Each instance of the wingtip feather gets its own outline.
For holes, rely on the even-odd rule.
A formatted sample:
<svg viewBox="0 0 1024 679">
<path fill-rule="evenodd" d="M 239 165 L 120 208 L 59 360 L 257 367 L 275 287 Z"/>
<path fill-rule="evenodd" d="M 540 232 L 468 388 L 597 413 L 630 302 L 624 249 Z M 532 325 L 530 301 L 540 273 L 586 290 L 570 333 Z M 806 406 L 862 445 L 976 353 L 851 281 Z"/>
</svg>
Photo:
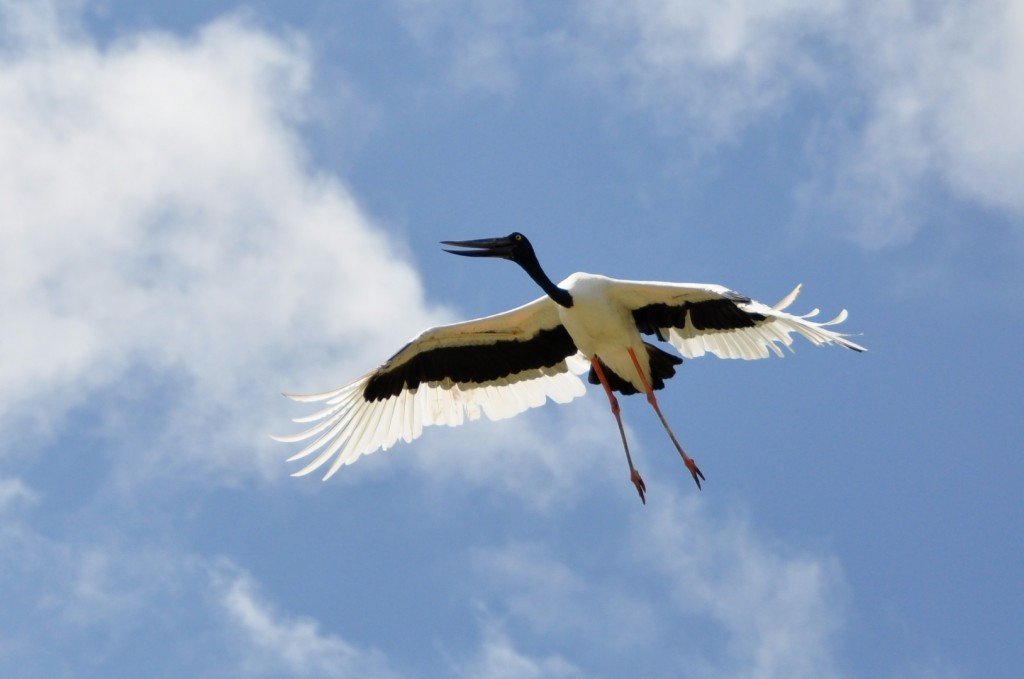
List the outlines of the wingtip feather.
<svg viewBox="0 0 1024 679">
<path fill-rule="evenodd" d="M 793 290 L 773 306 L 773 310 L 780 311 L 787 309 L 796 299 L 802 290 L 802 283 L 798 283 Z"/>
<path fill-rule="evenodd" d="M 836 325 L 841 323 L 845 321 L 848 317 L 848 312 L 844 307 L 839 313 L 836 317 L 829 321 L 819 324 L 822 326 L 827 326 Z"/>
</svg>

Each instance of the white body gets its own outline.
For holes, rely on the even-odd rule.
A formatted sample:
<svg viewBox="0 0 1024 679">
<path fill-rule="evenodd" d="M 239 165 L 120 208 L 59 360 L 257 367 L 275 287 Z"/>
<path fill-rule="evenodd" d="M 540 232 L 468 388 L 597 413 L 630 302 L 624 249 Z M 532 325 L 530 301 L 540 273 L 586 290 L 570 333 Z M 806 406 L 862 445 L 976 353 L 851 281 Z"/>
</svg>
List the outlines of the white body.
<svg viewBox="0 0 1024 679">
<path fill-rule="evenodd" d="M 634 322 L 631 309 L 618 299 L 614 293 L 617 280 L 603 276 L 577 272 L 564 279 L 558 286 L 569 291 L 573 299 L 573 305 L 568 308 L 557 306 L 560 320 L 574 341 L 580 352 L 588 359 L 596 357 L 616 374 L 630 382 L 640 393 L 644 390 L 627 350 L 632 349 L 645 373 L 648 383 L 651 378 L 647 352 L 644 347 L 643 339 Z"/>
</svg>

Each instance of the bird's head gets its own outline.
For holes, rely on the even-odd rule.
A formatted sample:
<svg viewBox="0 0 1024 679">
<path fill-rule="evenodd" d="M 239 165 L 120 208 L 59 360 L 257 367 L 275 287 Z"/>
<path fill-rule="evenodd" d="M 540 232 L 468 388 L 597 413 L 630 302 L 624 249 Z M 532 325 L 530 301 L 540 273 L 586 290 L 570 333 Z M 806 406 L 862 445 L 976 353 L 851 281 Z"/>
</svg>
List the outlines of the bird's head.
<svg viewBox="0 0 1024 679">
<path fill-rule="evenodd" d="M 493 257 L 507 259 L 523 265 L 531 260 L 536 261 L 536 257 L 530 242 L 522 233 L 515 232 L 504 237 L 457 241 L 442 241 L 442 244 L 467 249 L 463 250 L 452 250 L 444 248 L 446 252 L 469 257 Z"/>
<path fill-rule="evenodd" d="M 573 305 L 573 299 L 568 291 L 557 286 L 549 279 L 542 269 L 531 244 L 525 236 L 517 231 L 507 236 L 494 238 L 459 241 L 442 241 L 443 245 L 453 246 L 466 249 L 460 250 L 444 250 L 454 254 L 471 257 L 491 257 L 511 260 L 524 269 L 537 284 L 559 305 L 568 308 Z"/>
</svg>

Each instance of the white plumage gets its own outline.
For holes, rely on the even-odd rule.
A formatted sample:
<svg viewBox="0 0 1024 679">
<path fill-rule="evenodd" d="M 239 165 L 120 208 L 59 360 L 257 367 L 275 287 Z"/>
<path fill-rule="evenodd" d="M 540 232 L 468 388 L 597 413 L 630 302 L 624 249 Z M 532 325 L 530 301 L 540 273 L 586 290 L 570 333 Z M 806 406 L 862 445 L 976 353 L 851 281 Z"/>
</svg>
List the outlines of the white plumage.
<svg viewBox="0 0 1024 679">
<path fill-rule="evenodd" d="M 784 355 L 780 347 L 790 347 L 795 332 L 816 345 L 834 344 L 861 352 L 865 349 L 829 328 L 847 318 L 845 310 L 827 324 L 812 321 L 818 310 L 799 317 L 785 311 L 801 291 L 799 286 L 772 308 L 716 285 L 615 280 L 599 275 L 575 273 L 556 286 L 543 273 L 528 241 L 519 233 L 504 238 L 447 243 L 475 250 L 450 252 L 472 256 L 497 256 L 518 262 L 549 294 L 508 312 L 425 330 L 380 367 L 342 388 L 318 394 L 288 396 L 298 401 L 324 403 L 319 411 L 294 421 L 313 425 L 294 435 L 273 437 L 287 443 L 312 440 L 288 460 L 308 460 L 294 475 L 305 475 L 331 462 L 324 479 L 362 456 L 420 436 L 425 426 L 440 425 L 456 426 L 484 415 L 493 420 L 508 418 L 550 400 L 563 404 L 586 393 L 579 375 L 590 369 L 592 382 L 604 384 L 619 425 L 633 480 L 643 500 L 645 488 L 631 461 L 613 392 L 647 394 L 699 486 L 702 475 L 678 443 L 661 414 L 653 394 L 672 373 L 680 360 L 643 341 L 642 334 L 651 334 L 670 343 L 687 359 L 711 353 L 721 358 L 758 359 Z"/>
<path fill-rule="evenodd" d="M 538 332 L 559 327 L 558 306 L 546 296 L 507 312 L 455 324 L 431 328 L 421 333 L 378 369 L 337 390 L 311 395 L 286 395 L 299 402 L 326 402 L 326 407 L 311 415 L 293 420 L 301 423 L 318 422 L 312 427 L 292 436 L 273 436 L 276 441 L 292 443 L 316 437 L 314 441 L 288 459 L 294 461 L 321 452 L 294 475 L 305 475 L 324 465 L 333 455 L 337 457 L 323 478 L 330 478 L 343 464 L 350 464 L 362 455 L 391 448 L 398 440 L 409 442 L 421 435 L 424 427 L 435 425 L 458 426 L 483 414 L 495 421 L 514 416 L 529 408 L 542 406 L 548 398 L 557 403 L 565 403 L 585 394 L 585 386 L 577 375 L 588 370 L 589 364 L 581 354 L 573 354 L 552 366 L 529 368 L 492 379 L 474 382 L 456 382 L 450 378 L 422 383 L 415 389 L 402 389 L 399 394 L 378 401 L 368 401 L 362 396 L 366 385 L 375 374 L 400 368 L 415 357 L 437 348 L 492 346 L 498 341 L 525 341 L 536 336 Z"/>
</svg>

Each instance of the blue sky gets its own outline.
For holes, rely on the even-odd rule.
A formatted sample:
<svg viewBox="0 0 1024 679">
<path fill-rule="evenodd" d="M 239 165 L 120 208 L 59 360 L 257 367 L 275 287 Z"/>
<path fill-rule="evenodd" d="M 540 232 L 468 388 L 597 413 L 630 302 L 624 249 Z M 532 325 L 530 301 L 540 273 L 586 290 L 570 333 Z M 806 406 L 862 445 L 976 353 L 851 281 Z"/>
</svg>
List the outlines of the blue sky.
<svg viewBox="0 0 1024 679">
<path fill-rule="evenodd" d="M 1022 664 L 1023 562 L 1020 327 L 1024 202 L 1024 2 L 860 2 L 807 0 L 518 3 L 454 1 L 183 3 L 0 1 L 0 388 L 0 674 L 24 676 L 493 676 L 1012 677 Z M 625 398 L 623 412 L 649 492 L 645 508 L 628 481 L 614 422 L 601 392 L 502 422 L 429 430 L 418 441 L 361 460 L 328 481 L 290 478 L 289 449 L 267 439 L 307 412 L 279 394 L 335 388 L 377 364 L 425 326 L 509 309 L 539 294 L 516 266 L 451 258 L 436 241 L 526 232 L 555 280 L 579 269 L 625 278 L 722 283 L 769 304 L 804 282 L 796 310 L 851 311 L 847 325 L 871 351 L 863 355 L 801 343 L 783 361 L 688 360 L 660 397 L 664 411 L 708 478 L 698 493 L 644 401 Z"/>
</svg>

